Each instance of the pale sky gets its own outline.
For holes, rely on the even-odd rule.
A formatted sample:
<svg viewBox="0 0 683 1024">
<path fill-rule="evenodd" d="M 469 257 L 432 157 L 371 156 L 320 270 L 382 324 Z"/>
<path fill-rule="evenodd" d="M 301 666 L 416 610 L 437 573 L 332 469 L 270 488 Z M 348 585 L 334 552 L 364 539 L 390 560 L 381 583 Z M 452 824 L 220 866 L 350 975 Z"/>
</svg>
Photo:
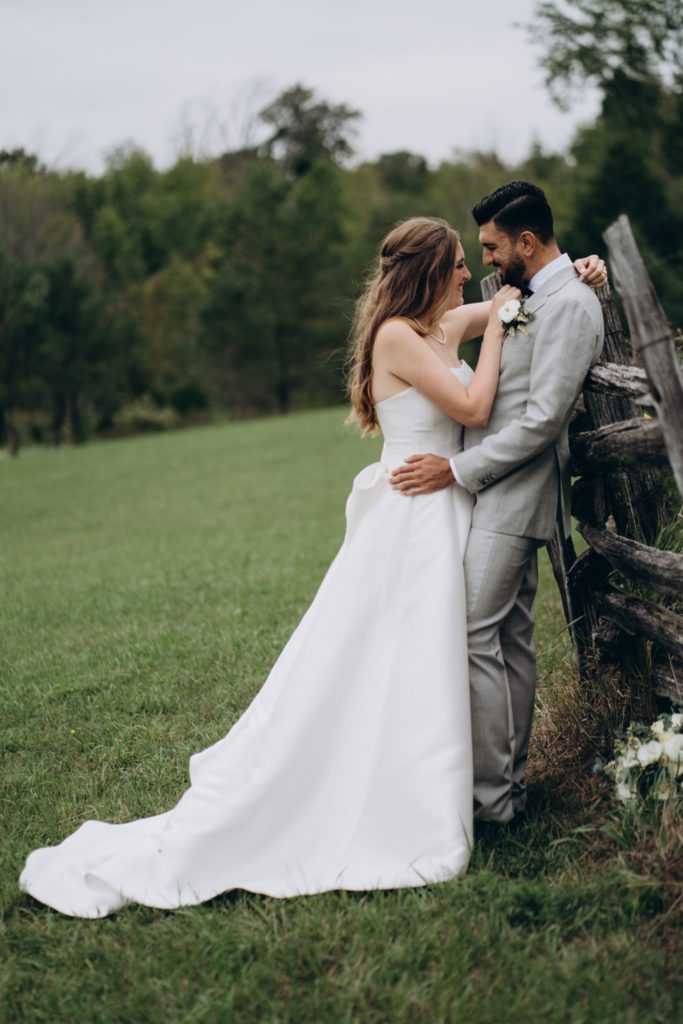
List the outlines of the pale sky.
<svg viewBox="0 0 683 1024">
<path fill-rule="evenodd" d="M 531 20 L 536 0 L 473 0 L 346 0 L 334 4 L 321 0 L 11 0 L 0 0 L 0 148 L 25 147 L 53 166 L 101 170 L 106 152 L 128 141 L 141 145 L 160 167 L 168 165 L 191 136 L 195 151 L 216 152 L 246 142 L 250 116 L 292 83 L 302 82 L 328 101 L 357 107 L 364 115 L 357 140 L 357 158 L 373 158 L 381 153 L 406 148 L 437 162 L 460 150 L 494 148 L 509 161 L 524 157 L 535 137 L 549 150 L 564 149 L 580 121 L 591 121 L 597 111 L 597 96 L 588 92 L 581 106 L 564 115 L 552 106 L 525 31 L 513 25 Z"/>
</svg>

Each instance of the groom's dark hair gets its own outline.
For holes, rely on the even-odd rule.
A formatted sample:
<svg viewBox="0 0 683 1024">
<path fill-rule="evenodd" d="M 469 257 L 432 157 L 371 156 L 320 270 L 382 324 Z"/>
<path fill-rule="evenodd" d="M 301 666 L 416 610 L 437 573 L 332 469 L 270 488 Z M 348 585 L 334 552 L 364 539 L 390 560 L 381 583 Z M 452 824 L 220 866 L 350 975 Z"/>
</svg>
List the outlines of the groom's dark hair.
<svg viewBox="0 0 683 1024">
<path fill-rule="evenodd" d="M 552 212 L 543 190 L 533 184 L 522 181 L 514 181 L 500 187 L 482 199 L 472 210 L 472 215 L 479 226 L 493 221 L 498 229 L 516 239 L 522 231 L 531 231 L 545 245 L 554 237 L 554 229 Z"/>
</svg>

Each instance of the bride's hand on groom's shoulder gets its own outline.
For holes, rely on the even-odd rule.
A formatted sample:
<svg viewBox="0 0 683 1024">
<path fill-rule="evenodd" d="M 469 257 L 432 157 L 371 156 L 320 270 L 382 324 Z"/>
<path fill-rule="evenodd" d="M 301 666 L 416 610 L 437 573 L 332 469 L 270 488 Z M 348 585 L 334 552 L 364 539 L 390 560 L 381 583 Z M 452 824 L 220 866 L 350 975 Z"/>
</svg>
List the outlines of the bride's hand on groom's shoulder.
<svg viewBox="0 0 683 1024">
<path fill-rule="evenodd" d="M 580 258 L 574 261 L 574 266 L 581 280 L 590 286 L 595 289 L 603 287 L 607 284 L 608 279 L 605 261 L 595 254 Z"/>
</svg>

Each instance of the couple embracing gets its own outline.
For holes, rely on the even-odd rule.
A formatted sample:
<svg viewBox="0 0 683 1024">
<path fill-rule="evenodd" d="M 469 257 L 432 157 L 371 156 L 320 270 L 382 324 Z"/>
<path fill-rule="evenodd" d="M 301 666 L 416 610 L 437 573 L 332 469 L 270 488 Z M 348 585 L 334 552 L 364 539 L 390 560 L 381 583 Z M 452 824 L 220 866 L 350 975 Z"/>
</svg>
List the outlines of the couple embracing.
<svg viewBox="0 0 683 1024">
<path fill-rule="evenodd" d="M 314 600 L 251 705 L 224 738 L 190 759 L 190 787 L 172 810 L 122 825 L 89 820 L 58 846 L 33 851 L 20 878 L 25 892 L 68 915 L 98 918 L 132 901 L 166 909 L 198 903 L 235 888 L 281 897 L 340 889 L 357 890 L 417 886 L 453 877 L 466 869 L 473 840 L 473 821 L 506 823 L 525 808 L 524 776 L 535 690 L 533 623 L 537 549 L 551 537 L 559 508 L 569 529 L 567 424 L 584 378 L 603 346 L 600 304 L 590 286 L 604 283 L 604 265 L 595 257 L 572 264 L 555 243 L 551 211 L 540 188 L 516 181 L 487 196 L 474 210 L 486 264 L 498 268 L 503 286 L 491 302 L 463 305 L 462 290 L 470 276 L 458 234 L 443 221 L 420 217 L 399 225 L 383 241 L 378 265 L 359 303 L 352 341 L 351 393 L 354 417 L 365 432 L 383 431 L 382 460 L 359 473 L 348 501 L 346 537 Z M 459 343 L 484 334 L 476 372 L 458 358 Z"/>
</svg>

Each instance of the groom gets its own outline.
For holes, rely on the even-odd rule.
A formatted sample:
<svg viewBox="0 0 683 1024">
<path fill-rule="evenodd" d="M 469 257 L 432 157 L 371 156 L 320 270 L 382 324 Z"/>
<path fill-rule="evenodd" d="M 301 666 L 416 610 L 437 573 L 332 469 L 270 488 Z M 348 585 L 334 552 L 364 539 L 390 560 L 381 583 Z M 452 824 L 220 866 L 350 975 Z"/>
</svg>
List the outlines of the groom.
<svg viewBox="0 0 683 1024">
<path fill-rule="evenodd" d="M 560 510 L 566 534 L 570 532 L 568 423 L 585 376 L 601 351 L 604 330 L 600 304 L 593 291 L 579 280 L 567 254 L 562 254 L 554 237 L 552 213 L 542 189 L 525 182 L 510 182 L 484 198 L 472 211 L 478 225 L 484 265 L 497 269 L 502 282 L 522 289 L 529 316 L 528 335 L 518 330 L 504 342 L 497 396 L 488 425 L 481 429 L 467 428 L 464 433 L 464 450 L 449 460 L 431 455 L 414 456 L 392 475 L 392 486 L 413 493 L 430 493 L 456 482 L 476 496 L 472 526 L 465 557 L 470 683 L 473 732 L 475 820 L 506 823 L 526 806 L 525 772 L 536 686 L 533 604 L 538 583 L 537 549 L 553 537 L 556 514 Z"/>
</svg>

